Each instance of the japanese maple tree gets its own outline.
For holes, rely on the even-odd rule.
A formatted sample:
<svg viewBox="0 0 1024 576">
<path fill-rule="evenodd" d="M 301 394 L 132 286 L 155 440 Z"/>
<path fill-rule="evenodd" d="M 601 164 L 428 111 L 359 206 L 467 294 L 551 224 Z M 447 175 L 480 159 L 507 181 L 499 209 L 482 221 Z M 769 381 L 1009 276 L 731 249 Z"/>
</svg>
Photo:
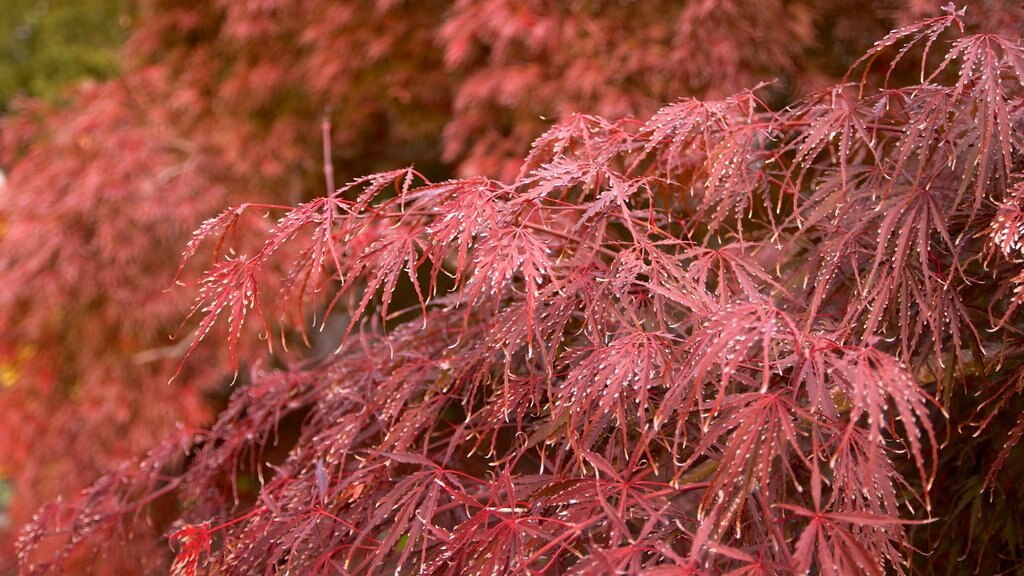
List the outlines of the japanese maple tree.
<svg viewBox="0 0 1024 576">
<path fill-rule="evenodd" d="M 147 518 L 171 542 L 173 573 L 509 574 L 884 573 L 1011 570 L 1022 561 L 1021 536 L 1014 529 L 1015 445 L 1024 433 L 1020 304 L 1024 223 L 1024 54 L 1017 19 L 969 26 L 963 9 L 950 4 L 938 15 L 907 23 L 886 35 L 833 84 L 821 83 L 790 102 L 779 86 L 703 86 L 707 99 L 682 98 L 636 118 L 643 106 L 567 115 L 538 138 L 513 172 L 501 147 L 486 163 L 473 162 L 489 146 L 461 139 L 477 108 L 457 103 L 482 75 L 454 90 L 457 115 L 445 126 L 450 155 L 466 154 L 461 179 L 436 179 L 413 167 L 378 172 L 336 187 L 326 169 L 327 193 L 289 206 L 258 195 L 203 222 L 188 241 L 178 279 L 194 288 L 193 338 L 175 352 L 191 358 L 174 382 L 198 378 L 194 360 L 222 349 L 236 372 L 246 356 L 245 377 L 211 428 L 185 425 L 140 461 L 109 472 L 77 499 L 44 507 L 22 533 L 17 549 L 24 572 L 52 572 L 111 537 L 159 542 L 140 529 Z M 451 41 L 448 64 L 455 71 L 474 57 L 458 36 L 489 29 L 460 21 L 490 22 L 494 63 L 514 47 L 497 32 L 514 33 L 518 3 L 458 2 L 442 37 Z M 261 362 L 246 335 L 247 325 L 261 334 L 279 354 Z M 331 333 L 333 353 L 303 357 L 294 344 L 304 339 L 321 347 Z M 195 276 L 189 263 L 211 252 L 216 262 Z M 323 144 L 327 167 L 336 145 L 325 121 Z M 748 56 L 784 61 L 791 52 L 753 51 Z M 141 135 L 140 142 L 172 155 L 181 152 Z M 601 95 L 604 79 L 574 88 Z M 744 63 L 732 80 L 754 84 Z M 985 511 L 982 498 L 1008 502 Z M 696 69 L 691 82 L 713 82 Z"/>
<path fill-rule="evenodd" d="M 430 179 L 485 175 L 512 181 L 531 142 L 557 119 L 582 110 L 612 118 L 649 116 L 664 102 L 683 95 L 722 97 L 762 81 L 778 79 L 762 96 L 780 102 L 835 80 L 884 30 L 935 8 L 911 3 L 892 12 L 884 0 L 867 7 L 859 0 L 760 2 L 512 2 L 497 0 L 399 2 L 150 0 L 132 3 L 114 27 L 131 22 L 131 36 L 117 78 L 77 87 L 58 99 L 13 102 L 0 130 L 0 162 L 7 180 L 0 197 L 0 395 L 0 483 L 10 486 L 8 531 L 0 525 L 0 571 L 14 555 L 10 538 L 42 504 L 60 496 L 70 498 L 104 471 L 148 449 L 178 426 L 209 425 L 229 393 L 228 346 L 212 344 L 196 350 L 179 378 L 167 385 L 190 341 L 192 326 L 171 341 L 195 287 L 170 291 L 181 250 L 195 226 L 227 205 L 244 202 L 282 206 L 308 200 L 324 189 L 320 138 L 327 126 L 331 168 L 339 181 L 412 163 Z M 263 347 L 252 331 L 240 339 L 241 360 L 253 360 Z M 313 337 L 313 347 L 332 349 L 338 342 Z M 395 298 L 399 307 L 416 298 L 410 293 Z"/>
</svg>

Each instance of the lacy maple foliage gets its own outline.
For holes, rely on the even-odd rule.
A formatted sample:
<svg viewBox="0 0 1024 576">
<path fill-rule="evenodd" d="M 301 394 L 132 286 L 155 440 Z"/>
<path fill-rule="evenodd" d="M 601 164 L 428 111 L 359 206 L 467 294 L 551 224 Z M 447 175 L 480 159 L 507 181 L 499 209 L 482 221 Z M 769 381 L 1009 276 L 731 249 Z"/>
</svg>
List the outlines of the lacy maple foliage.
<svg viewBox="0 0 1024 576">
<path fill-rule="evenodd" d="M 340 2 L 336 0 L 148 0 L 140 3 L 121 75 L 109 82 L 77 88 L 59 105 L 21 102 L 2 123 L 0 159 L 7 180 L 0 194 L 0 327 L 0 482 L 10 483 L 13 533 L 43 504 L 58 496 L 69 498 L 103 472 L 148 449 L 177 428 L 207 424 L 224 403 L 232 377 L 224 360 L 230 353 L 250 361 L 264 348 L 256 329 L 242 335 L 237 351 L 215 344 L 197 349 L 179 378 L 167 385 L 194 333 L 192 326 L 180 330 L 181 314 L 199 287 L 171 290 L 182 247 L 201 221 L 229 204 L 290 205 L 310 199 L 323 188 L 320 135 L 326 125 L 330 165 L 340 180 L 411 164 L 434 181 L 457 174 L 515 180 L 528 145 L 555 121 L 581 109 L 610 118 L 650 116 L 665 102 L 683 95 L 722 97 L 760 82 L 778 79 L 761 96 L 781 102 L 837 79 L 873 39 L 920 8 L 888 12 L 880 0 L 867 9 L 860 0 L 744 2 L 725 0 L 693 2 L 512 2 L 501 0 Z M 321 355 L 338 343 L 312 333 L 309 339 Z M 13 555 L 9 538 L 0 537 L 0 570 Z M 239 237 L 238 251 L 253 250 L 251 234 Z M 399 308 L 416 301 L 415 293 L 395 298 Z"/>
<path fill-rule="evenodd" d="M 273 334 L 315 312 L 318 328 L 346 318 L 340 347 L 329 357 L 277 368 L 255 364 L 211 429 L 184 428 L 140 462 L 109 473 L 73 504 L 55 503 L 43 509 L 21 535 L 19 553 L 25 571 L 60 570 L 61 562 L 169 498 L 179 502 L 167 533 L 176 553 L 172 573 L 672 574 L 735 573 L 901 574 L 934 545 L 959 557 L 965 542 L 940 543 L 960 531 L 955 470 L 942 437 L 970 424 L 987 433 L 1010 411 L 1009 432 L 998 439 L 1001 451 L 982 465 L 983 487 L 998 491 L 1024 421 L 1015 424 L 1022 386 L 1019 335 L 1024 134 L 1024 51 L 1018 37 L 966 31 L 960 9 L 950 4 L 943 14 L 901 27 L 874 44 L 841 81 L 776 109 L 756 89 L 717 99 L 675 101 L 641 121 L 573 114 L 540 136 L 510 182 L 480 176 L 435 182 L 412 168 L 375 173 L 286 210 L 266 225 L 266 205 L 240 204 L 199 227 L 185 255 L 230 242 L 239 229 L 265 230 L 263 246 L 241 245 L 197 279 L 196 343 L 223 322 L 233 344 L 251 314 Z M 1019 563 L 1019 543 L 1009 534 L 1003 554 L 973 554 L 969 569 L 993 572 Z"/>
</svg>

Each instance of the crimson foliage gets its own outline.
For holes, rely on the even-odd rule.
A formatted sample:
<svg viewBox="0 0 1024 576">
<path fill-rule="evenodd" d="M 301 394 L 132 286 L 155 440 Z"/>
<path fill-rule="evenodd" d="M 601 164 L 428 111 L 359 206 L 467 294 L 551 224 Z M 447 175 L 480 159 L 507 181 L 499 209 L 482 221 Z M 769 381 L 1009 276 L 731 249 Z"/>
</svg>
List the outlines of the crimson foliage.
<svg viewBox="0 0 1024 576">
<path fill-rule="evenodd" d="M 3 431 L 19 443 L 56 422 L 88 452 L 75 403 L 54 414 L 46 395 L 62 382 L 65 396 L 95 404 L 86 413 L 109 437 L 147 428 L 128 452 L 152 445 L 163 421 L 187 413 L 179 432 L 140 462 L 111 471 L 76 500 L 44 507 L 17 546 L 24 572 L 55 572 L 108 536 L 130 536 L 142 551 L 162 545 L 143 520 L 170 536 L 174 573 L 373 573 L 484 574 L 873 573 L 957 568 L 952 559 L 968 557 L 978 572 L 1013 569 L 1022 557 L 1018 517 L 985 507 L 987 497 L 1013 498 L 1014 446 L 1023 434 L 1020 333 L 1024 55 L 1010 10 L 986 12 L 992 34 L 970 34 L 957 8 L 896 30 L 868 51 L 841 81 L 779 108 L 777 86 L 727 94 L 775 66 L 790 71 L 811 39 L 798 2 L 750 12 L 731 2 L 693 2 L 680 9 L 682 24 L 715 17 L 802 39 L 796 43 L 716 45 L 707 28 L 678 26 L 680 41 L 717 46 L 724 75 L 707 76 L 657 24 L 657 8 L 574 5 L 567 24 L 543 4 L 457 2 L 441 31 L 446 69 L 463 76 L 452 86 L 436 70 L 372 56 L 432 41 L 432 5 L 321 7 L 283 16 L 282 2 L 229 2 L 160 8 L 134 42 L 167 61 L 84 93 L 71 111 L 46 121 L 54 136 L 33 141 L 11 178 L 15 189 L 41 191 L 82 164 L 93 166 L 48 203 L 17 194 L 5 199 L 4 245 L 36 245 L 0 258 L 6 280 L 4 317 L 25 341 L 61 344 L 15 350 L 27 365 L 94 368 L 4 397 L 32 425 Z M 396 91 L 379 113 L 409 131 L 382 138 L 406 146 L 444 123 L 449 158 L 464 159 L 461 172 L 494 174 L 433 182 L 412 167 L 365 176 L 291 209 L 265 203 L 271 183 L 299 189 L 312 171 L 301 146 L 333 98 L 349 104 L 336 113 L 334 148 L 370 137 L 381 124 L 358 116 L 355 97 Z M 229 357 L 255 358 L 243 325 L 255 313 L 261 331 L 322 340 L 304 321 L 313 315 L 319 330 L 341 324 L 344 340 L 330 358 L 253 367 L 211 429 L 194 428 L 203 411 L 196 392 L 217 379 L 216 346 L 196 346 L 224 323 Z M 145 352 L 176 313 L 179 293 L 127 319 L 122 313 L 166 285 L 161 259 L 183 244 L 181 223 L 249 187 L 251 200 L 206 221 L 185 248 L 190 259 L 214 244 L 222 258 L 196 282 L 196 341 Z M 310 47 L 327 37 L 380 41 L 367 61 L 340 61 Z M 507 161 L 519 140 L 533 136 L 538 109 L 566 118 L 542 135 L 514 171 Z M 639 120 L 621 117 L 682 86 L 720 99 L 682 99 Z M 563 48 L 601 53 L 616 34 L 610 52 L 622 66 L 602 67 Z M 132 153 L 112 164 L 90 135 L 96 131 Z M 306 48 L 293 67 L 267 56 L 297 42 Z M 193 360 L 167 388 L 168 355 Z M 213 52 L 229 55 L 219 75 L 198 65 Z M 446 106 L 456 112 L 447 122 L 412 111 Z M 579 61 L 570 89 L 553 75 Z M 142 223 L 152 238 L 125 248 Z M 110 350 L 131 351 L 136 362 L 122 366 Z M 140 396 L 105 381 L 138 381 Z M 610 24 L 626 11 L 639 16 L 627 27 Z M 666 61 L 686 75 L 659 78 Z M 604 116 L 564 114 L 581 105 Z M 238 120 L 284 110 L 254 125 Z M 551 59 L 554 69 L 515 64 Z M 189 88 L 168 91 L 170 76 Z M 121 428 L 100 427 L 114 413 Z"/>
<path fill-rule="evenodd" d="M 651 115 L 661 103 L 685 94 L 721 97 L 763 81 L 779 78 L 763 95 L 780 102 L 835 80 L 876 35 L 928 8 L 911 3 L 889 12 L 889 1 L 833 0 L 642 2 L 481 0 L 342 2 L 335 0 L 148 0 L 137 3 L 136 20 L 121 76 L 106 83 L 78 88 L 61 107 L 21 103 L 18 114 L 4 119 L 0 160 L 8 180 L 0 195 L 0 426 L 0 482 L 10 482 L 14 494 L 9 512 L 16 531 L 42 503 L 74 493 L 125 458 L 143 452 L 176 428 L 207 424 L 222 405 L 231 376 L 218 356 L 228 356 L 228 346 L 212 345 L 197 350 L 173 386 L 166 385 L 190 339 L 187 327 L 178 342 L 170 342 L 194 290 L 169 291 L 178 259 L 192 229 L 224 206 L 240 202 L 289 205 L 309 199 L 323 187 L 319 136 L 327 119 L 332 165 L 340 180 L 411 163 L 435 181 L 457 174 L 514 180 L 530 142 L 550 127 L 550 121 L 581 109 L 611 118 Z M 250 332 L 239 341 L 241 358 L 254 359 L 262 346 Z M 0 571 L 14 550 L 0 533 Z"/>
<path fill-rule="evenodd" d="M 355 573 L 498 574 L 885 573 L 905 573 L 918 548 L 961 557 L 957 511 L 973 498 L 958 498 L 962 440 L 940 443 L 964 425 L 989 434 L 1006 424 L 973 492 L 1007 490 L 1004 473 L 1024 426 L 1014 413 L 1022 383 L 1019 345 L 1024 134 L 1024 51 L 1017 37 L 966 32 L 961 12 L 950 4 L 942 15 L 898 28 L 870 49 L 841 81 L 779 109 L 765 102 L 762 88 L 716 99 L 676 101 L 642 120 L 571 114 L 540 137 L 508 183 L 481 176 L 434 182 L 412 168 L 376 173 L 286 210 L 268 227 L 265 204 L 241 204 L 202 224 L 185 250 L 191 259 L 208 243 L 220 252 L 248 229 L 268 229 L 263 245 L 239 244 L 198 279 L 193 348 L 224 319 L 232 358 L 247 316 L 256 313 L 265 332 L 305 329 L 304 317 L 315 313 L 319 329 L 346 318 L 343 342 L 330 357 L 273 368 L 256 364 L 210 430 L 185 427 L 138 464 L 111 471 L 73 503 L 46 506 L 22 534 L 18 547 L 23 570 L 45 572 L 144 514 L 177 519 L 166 531 L 175 550 L 174 573 Z M 1004 537 L 1007 557 L 974 553 L 972 569 L 1011 569 L 1020 557 L 1020 540 Z"/>
</svg>

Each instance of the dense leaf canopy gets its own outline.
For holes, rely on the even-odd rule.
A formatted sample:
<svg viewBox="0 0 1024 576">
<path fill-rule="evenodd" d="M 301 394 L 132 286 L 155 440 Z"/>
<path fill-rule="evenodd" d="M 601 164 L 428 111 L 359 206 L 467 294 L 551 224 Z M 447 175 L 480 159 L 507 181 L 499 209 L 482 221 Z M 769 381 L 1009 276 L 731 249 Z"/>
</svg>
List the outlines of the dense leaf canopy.
<svg viewBox="0 0 1024 576">
<path fill-rule="evenodd" d="M 82 90 L 66 108 L 27 105 L 4 125 L 9 184 L 0 191 L 0 320 L 12 328 L 0 337 L 8 378 L 0 402 L 20 423 L 0 428 L 0 441 L 15 448 L 0 463 L 14 474 L 19 523 L 36 504 L 90 478 L 68 478 L 70 470 L 108 471 L 85 491 L 45 506 L 21 532 L 17 552 L 24 571 L 161 570 L 179 573 L 671 574 L 808 572 L 836 574 L 1012 570 L 1022 557 L 1012 448 L 1022 434 L 1019 320 L 1024 74 L 1020 8 L 993 2 L 985 9 L 908 5 L 898 12 L 854 2 L 459 2 L 292 3 L 280 1 L 147 4 L 130 42 L 135 58 L 120 78 Z M 64 447 L 68 457 L 38 459 L 43 442 Z M 977 517 L 987 497 L 1008 502 Z M 178 342 L 165 341 L 188 313 Z M 115 463 L 149 449 L 136 463 Z"/>
</svg>

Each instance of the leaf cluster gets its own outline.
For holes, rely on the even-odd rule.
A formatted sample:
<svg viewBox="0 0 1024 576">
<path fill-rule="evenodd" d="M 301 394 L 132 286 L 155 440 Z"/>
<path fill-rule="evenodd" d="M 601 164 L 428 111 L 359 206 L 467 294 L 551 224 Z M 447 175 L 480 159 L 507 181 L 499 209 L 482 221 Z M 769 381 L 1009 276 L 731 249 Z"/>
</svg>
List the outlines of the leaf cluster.
<svg viewBox="0 0 1024 576">
<path fill-rule="evenodd" d="M 46 509 L 19 542 L 22 562 L 39 569 L 40 541 L 63 533 L 71 548 L 164 493 L 175 490 L 185 506 L 172 539 L 178 547 L 175 574 L 256 572 L 477 574 L 906 573 L 914 550 L 907 526 L 933 521 L 931 495 L 939 478 L 940 421 L 962 396 L 953 386 L 987 380 L 994 403 L 976 411 L 982 429 L 1020 389 L 1014 348 L 1020 290 L 1018 210 L 1024 48 L 1003 35 L 965 33 L 960 11 L 949 5 L 943 15 L 898 28 L 870 49 L 843 81 L 774 111 L 753 90 L 720 100 L 685 99 L 664 107 L 644 122 L 575 114 L 540 137 L 511 184 L 482 177 L 433 182 L 411 168 L 373 174 L 284 212 L 270 227 L 262 246 L 227 257 L 198 279 L 197 343 L 225 316 L 232 343 L 254 309 L 269 332 L 260 289 L 263 276 L 288 269 L 272 307 L 294 325 L 318 310 L 318 327 L 348 317 L 337 354 L 311 365 L 252 370 L 252 384 L 238 389 L 212 429 L 181 434 L 186 461 L 161 448 L 138 468 L 102 480 L 69 529 L 58 529 L 59 505 Z M 187 257 L 211 239 L 220 243 L 252 206 L 241 205 L 207 222 L 196 232 Z M 261 468 L 283 420 L 300 416 L 303 423 L 279 464 Z M 238 495 L 238 472 L 250 458 L 262 477 L 255 496 Z M 901 84 L 871 69 L 894 70 L 914 57 L 920 82 Z M 1024 424 L 1016 424 L 985 482 L 994 482 Z M 402 291 L 415 295 L 414 305 L 394 310 L 393 298 Z"/>
</svg>

